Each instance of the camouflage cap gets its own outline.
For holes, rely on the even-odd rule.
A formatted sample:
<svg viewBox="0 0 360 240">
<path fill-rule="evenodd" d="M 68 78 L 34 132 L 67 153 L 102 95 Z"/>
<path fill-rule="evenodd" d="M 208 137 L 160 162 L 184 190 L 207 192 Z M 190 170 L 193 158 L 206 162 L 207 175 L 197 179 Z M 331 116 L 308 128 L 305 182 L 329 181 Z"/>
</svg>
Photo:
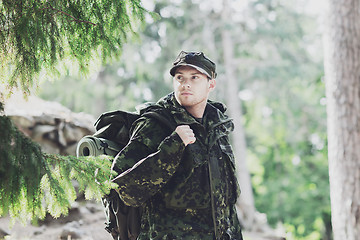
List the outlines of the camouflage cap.
<svg viewBox="0 0 360 240">
<path fill-rule="evenodd" d="M 203 52 L 189 52 L 181 51 L 174 62 L 173 61 L 173 66 L 170 71 L 170 75 L 174 76 L 177 68 L 181 66 L 188 66 L 192 67 L 196 69 L 202 73 L 207 75 L 209 78 L 213 79 L 217 76 L 215 63 L 213 62 L 205 56 Z"/>
</svg>

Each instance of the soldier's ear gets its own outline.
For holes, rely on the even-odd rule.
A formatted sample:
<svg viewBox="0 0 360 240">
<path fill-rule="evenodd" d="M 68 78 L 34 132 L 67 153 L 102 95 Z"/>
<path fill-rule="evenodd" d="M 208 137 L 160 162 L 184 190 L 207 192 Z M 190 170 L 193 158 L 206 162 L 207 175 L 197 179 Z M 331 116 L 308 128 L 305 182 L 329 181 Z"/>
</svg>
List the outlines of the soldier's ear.
<svg viewBox="0 0 360 240">
<path fill-rule="evenodd" d="M 209 82 L 209 90 L 211 91 L 215 89 L 216 85 L 216 80 L 214 79 L 210 79 Z"/>
</svg>

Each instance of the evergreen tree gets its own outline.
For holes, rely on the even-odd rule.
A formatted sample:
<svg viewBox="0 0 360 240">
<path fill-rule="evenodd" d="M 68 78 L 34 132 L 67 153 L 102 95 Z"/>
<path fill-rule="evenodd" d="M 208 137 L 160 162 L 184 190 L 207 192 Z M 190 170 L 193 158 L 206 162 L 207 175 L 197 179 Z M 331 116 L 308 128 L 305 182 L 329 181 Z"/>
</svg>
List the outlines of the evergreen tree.
<svg viewBox="0 0 360 240">
<path fill-rule="evenodd" d="M 120 56 L 123 43 L 127 40 L 128 33 L 133 31 L 133 26 L 137 20 L 143 20 L 146 11 L 140 4 L 140 0 L 115 0 L 99 1 L 91 0 L 69 1 L 51 0 L 47 1 L 37 0 L 27 0 L 15 1 L 5 0 L 0 3 L 0 63 L 1 81 L 7 83 L 10 90 L 14 87 L 20 87 L 23 91 L 28 92 L 29 88 L 34 84 L 40 71 L 44 71 L 48 74 L 58 73 L 59 69 L 58 63 L 63 60 L 78 64 L 80 71 L 86 72 L 91 59 L 100 58 L 103 63 Z"/>
<path fill-rule="evenodd" d="M 76 179 L 79 184 L 80 191 L 84 191 L 88 199 L 93 198 L 98 199 L 106 193 L 114 186 L 109 181 L 111 161 L 111 157 L 104 156 L 98 157 L 85 157 L 77 158 L 73 156 L 59 156 L 42 153 L 39 145 L 33 142 L 16 128 L 7 116 L 0 116 L 0 123 L 1 129 L 0 134 L 0 197 L 1 201 L 0 216 L 5 215 L 8 213 L 13 217 L 18 217 L 23 220 L 38 218 L 44 217 L 47 209 L 53 216 L 57 217 L 61 214 L 66 214 L 71 203 L 76 197 L 76 193 L 71 181 L 72 179 Z M 0 112 L 4 111 L 0 102 Z M 95 182 L 95 172 L 97 172 L 96 178 Z"/>
<path fill-rule="evenodd" d="M 37 0 L 27 0 L 13 1 L 5 0 L 0 2 L 0 82 L 6 86 L 6 94 L 10 94 L 16 88 L 21 89 L 25 94 L 29 93 L 32 86 L 37 84 L 37 80 L 40 73 L 47 75 L 59 74 L 66 61 L 72 65 L 76 64 L 80 72 L 88 72 L 90 60 L 99 59 L 104 63 L 120 56 L 123 44 L 127 39 L 129 33 L 134 33 L 134 24 L 141 23 L 147 11 L 141 6 L 139 0 L 117 0 L 99 1 L 91 0 L 69 1 L 51 0 L 47 1 Z M 66 157 L 46 154 L 41 151 L 39 146 L 21 133 L 3 112 L 3 106 L 0 101 L 0 216 L 8 214 L 15 218 L 19 217 L 24 220 L 44 217 L 47 210 L 55 217 L 66 213 L 71 202 L 75 200 L 76 195 L 71 180 L 75 179 L 79 182 L 80 188 L 88 198 L 99 198 L 115 186 L 109 182 L 111 157 L 89 157 L 77 158 L 73 156 Z M 95 170 L 97 173 L 95 181 Z"/>
</svg>

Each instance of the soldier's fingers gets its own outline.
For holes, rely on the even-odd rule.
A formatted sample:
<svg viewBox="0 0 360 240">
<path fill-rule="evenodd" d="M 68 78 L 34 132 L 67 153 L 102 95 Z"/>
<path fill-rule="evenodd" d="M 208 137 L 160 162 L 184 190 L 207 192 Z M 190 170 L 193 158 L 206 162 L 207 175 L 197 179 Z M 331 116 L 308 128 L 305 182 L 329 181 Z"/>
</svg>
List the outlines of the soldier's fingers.
<svg viewBox="0 0 360 240">
<path fill-rule="evenodd" d="M 191 126 L 185 125 L 179 125 L 175 130 L 182 140 L 185 145 L 185 146 L 189 144 L 194 143 L 196 140 L 195 135 L 193 131 L 190 127 Z"/>
<path fill-rule="evenodd" d="M 196 139 L 197 138 L 194 137 L 190 138 L 189 142 L 188 143 L 188 144 L 192 144 L 195 143 Z"/>
</svg>

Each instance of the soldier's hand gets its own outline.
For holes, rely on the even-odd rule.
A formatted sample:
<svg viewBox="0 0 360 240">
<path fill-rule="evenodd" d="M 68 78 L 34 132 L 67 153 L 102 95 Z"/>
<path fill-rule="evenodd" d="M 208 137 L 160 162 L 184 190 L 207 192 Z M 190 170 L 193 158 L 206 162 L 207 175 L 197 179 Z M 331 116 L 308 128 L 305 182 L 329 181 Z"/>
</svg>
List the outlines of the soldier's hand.
<svg viewBox="0 0 360 240">
<path fill-rule="evenodd" d="M 189 125 L 179 125 L 175 130 L 175 131 L 180 137 L 185 145 L 186 146 L 195 142 L 196 140 L 193 130 L 191 129 Z"/>
</svg>

